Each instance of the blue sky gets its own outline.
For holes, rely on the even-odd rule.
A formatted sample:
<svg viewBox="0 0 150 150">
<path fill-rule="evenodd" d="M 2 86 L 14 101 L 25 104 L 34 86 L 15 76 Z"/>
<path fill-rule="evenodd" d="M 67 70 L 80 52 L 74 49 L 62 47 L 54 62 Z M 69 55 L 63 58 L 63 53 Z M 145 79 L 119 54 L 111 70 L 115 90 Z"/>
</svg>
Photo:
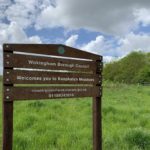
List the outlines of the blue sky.
<svg viewBox="0 0 150 150">
<path fill-rule="evenodd" d="M 141 50 L 145 52 L 150 52 L 150 0 L 134 0 L 130 1 L 120 0 L 75 0 L 31 0 L 27 2 L 26 0 L 1 0 L 0 5 L 0 64 L 0 73 L 2 73 L 2 43 L 49 43 L 47 44 L 55 43 L 59 43 L 78 48 L 83 50 L 88 51 L 99 54 L 104 56 L 104 61 L 108 62 L 125 56 L 132 51 L 137 51 Z"/>
</svg>

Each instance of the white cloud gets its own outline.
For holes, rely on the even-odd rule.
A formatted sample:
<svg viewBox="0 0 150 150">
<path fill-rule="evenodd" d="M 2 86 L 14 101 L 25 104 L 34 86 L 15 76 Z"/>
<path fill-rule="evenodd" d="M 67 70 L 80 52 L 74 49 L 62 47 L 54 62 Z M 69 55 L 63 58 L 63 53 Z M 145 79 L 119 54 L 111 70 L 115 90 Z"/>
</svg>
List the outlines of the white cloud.
<svg viewBox="0 0 150 150">
<path fill-rule="evenodd" d="M 41 41 L 39 37 L 38 36 L 34 36 L 28 37 L 27 36 L 24 30 L 15 22 L 11 22 L 9 26 L 8 26 L 4 29 L 5 28 L 0 29 L 0 44 L 8 42 L 15 43 L 29 43 L 27 42 L 32 43 L 32 42 L 35 43 L 41 43 Z"/>
<path fill-rule="evenodd" d="M 80 49 L 90 51 L 88 52 L 92 52 L 100 55 L 107 56 L 112 56 L 116 57 L 117 56 L 116 52 L 113 47 L 115 46 L 113 44 L 115 40 L 116 39 L 112 40 L 107 40 L 104 36 L 100 35 L 98 36 L 97 36 L 95 40 L 92 40 L 88 42 L 90 43 L 86 43 L 80 47 Z"/>
<path fill-rule="evenodd" d="M 17 22 L 18 25 L 24 28 L 26 28 L 35 24 L 35 21 L 37 17 L 43 9 L 44 9 L 48 6 L 50 6 L 54 4 L 53 0 L 28 0 L 30 1 L 22 0 L 14 0 L 12 3 L 11 0 L 7 0 L 5 1 L 3 0 L 1 3 L 2 9 L 0 6 L 0 11 L 2 15 L 0 15 L 0 19 L 5 18 L 9 21 L 12 22 Z"/>
<path fill-rule="evenodd" d="M 134 28 L 138 24 L 137 21 L 137 15 L 135 15 L 135 11 L 140 9 L 144 7 L 145 8 L 149 9 L 150 7 L 150 1 L 146 0 L 134 0 L 130 1 L 118 0 L 109 1 L 111 0 L 93 0 L 95 1 L 87 0 L 81 0 L 83 1 L 75 0 L 57 0 L 56 7 L 49 6 L 44 9 L 38 17 L 36 27 L 39 28 L 52 27 L 63 26 L 67 28 L 85 28 L 89 30 L 93 30 L 106 33 L 109 34 L 118 34 L 127 33 L 129 30 Z"/>
<path fill-rule="evenodd" d="M 5 17 L 5 13 L 4 12 L 6 11 L 7 7 L 11 5 L 11 0 L 1 0 L 0 3 L 0 22 L 2 22 L 2 21 Z"/>
<path fill-rule="evenodd" d="M 27 2 L 28 1 L 22 0 L 15 0 L 13 4 L 9 6 L 5 12 L 4 12 L 6 16 L 7 19 L 11 22 L 17 22 L 18 25 L 25 28 L 26 27 L 27 27 L 32 24 L 32 22 L 36 19 L 34 19 L 36 10 L 35 8 L 36 4 L 34 0 L 31 0 Z"/>
<path fill-rule="evenodd" d="M 97 36 L 95 40 L 90 41 L 90 42 L 82 46 L 81 49 L 89 51 L 96 53 L 100 53 L 99 54 L 103 51 L 103 46 L 105 46 L 105 41 L 103 40 L 105 40 L 103 36 Z"/>
<path fill-rule="evenodd" d="M 26 28 L 30 26 L 34 26 L 38 29 L 47 28 L 55 28 L 59 26 L 64 27 L 68 30 L 69 29 L 78 29 L 82 28 L 102 32 L 108 34 L 118 35 L 122 35 L 129 32 L 132 29 L 138 26 L 139 22 L 141 22 L 145 25 L 149 24 L 150 20 L 149 17 L 150 1 L 146 0 L 134 0 L 130 1 L 120 0 L 112 0 L 114 1 L 106 0 L 81 0 L 83 1 L 75 0 L 31 0 L 27 2 L 26 0 L 14 0 L 13 2 L 10 0 L 1 0 L 0 11 L 0 20 L 6 19 L 11 22 L 17 22 L 18 25 L 24 28 Z"/>
<path fill-rule="evenodd" d="M 70 36 L 66 41 L 65 44 L 69 46 L 73 46 L 71 47 L 75 46 L 76 42 L 78 38 L 78 35 L 74 35 Z"/>
<path fill-rule="evenodd" d="M 39 36 L 32 36 L 28 38 L 29 43 L 42 43 L 42 42 Z"/>
<path fill-rule="evenodd" d="M 140 9 L 136 9 L 134 14 L 136 17 L 136 19 L 138 23 L 142 23 L 143 26 L 147 26 L 150 25 L 150 9 L 142 8 Z"/>
<path fill-rule="evenodd" d="M 143 33 L 139 34 L 135 34 L 132 32 L 130 32 L 130 33 L 125 36 L 125 37 L 120 39 L 119 42 L 120 46 L 117 49 L 119 55 L 122 56 L 127 54 L 134 50 L 134 51 L 138 51 L 140 50 L 146 52 L 150 52 L 150 35 L 145 33 L 145 34 Z"/>
<path fill-rule="evenodd" d="M 137 51 L 150 52 L 150 35 L 145 33 L 137 34 L 132 33 L 134 32 L 130 32 L 130 33 L 126 35 L 122 38 L 118 39 L 116 45 L 114 49 L 114 44 L 116 41 L 112 40 L 113 41 L 110 41 L 102 36 L 97 36 L 95 40 L 93 40 L 88 43 L 87 43 L 80 47 L 80 49 L 86 50 L 91 52 L 99 54 L 104 56 L 104 61 L 108 62 L 111 61 L 115 60 L 124 56 L 133 51 Z"/>
</svg>

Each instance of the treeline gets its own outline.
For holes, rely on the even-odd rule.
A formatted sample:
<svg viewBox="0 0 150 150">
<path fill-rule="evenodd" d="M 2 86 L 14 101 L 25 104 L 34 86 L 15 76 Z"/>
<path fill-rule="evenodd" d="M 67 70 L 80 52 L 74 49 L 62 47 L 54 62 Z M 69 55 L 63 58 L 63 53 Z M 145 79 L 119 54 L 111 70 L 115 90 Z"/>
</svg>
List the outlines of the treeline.
<svg viewBox="0 0 150 150">
<path fill-rule="evenodd" d="M 150 83 L 150 53 L 137 52 L 133 52 L 118 61 L 116 61 L 106 64 L 104 67 L 103 76 L 104 74 L 104 80 L 115 81 L 113 82 L 131 83 L 141 83 L 146 82 Z"/>
</svg>

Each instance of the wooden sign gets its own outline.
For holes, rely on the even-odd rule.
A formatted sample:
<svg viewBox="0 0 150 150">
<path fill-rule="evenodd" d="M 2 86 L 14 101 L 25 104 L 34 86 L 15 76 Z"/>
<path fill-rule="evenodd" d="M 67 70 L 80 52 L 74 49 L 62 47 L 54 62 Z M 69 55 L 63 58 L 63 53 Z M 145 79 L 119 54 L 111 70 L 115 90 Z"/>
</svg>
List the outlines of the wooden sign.
<svg viewBox="0 0 150 150">
<path fill-rule="evenodd" d="M 22 100 L 32 100 L 37 99 L 35 100 L 46 99 L 50 99 L 67 98 L 84 97 L 88 97 L 99 96 L 99 88 L 97 87 L 88 87 L 78 86 L 76 87 L 72 86 L 67 86 L 65 87 L 12 87 L 8 87 L 4 89 L 5 93 L 6 94 L 4 94 L 7 101 L 15 100 L 13 101 Z"/>
<path fill-rule="evenodd" d="M 4 84 L 95 84 L 99 82 L 99 77 L 98 75 L 84 74 L 75 73 L 61 72 L 36 71 L 27 70 L 29 71 L 20 70 L 16 70 L 6 69 L 4 73 Z"/>
<path fill-rule="evenodd" d="M 66 70 L 73 71 L 88 72 L 90 71 L 95 73 L 96 71 L 96 62 L 92 61 L 88 61 L 68 59 L 57 58 L 49 57 L 36 56 L 26 55 L 15 54 L 5 53 L 4 59 L 5 57 L 5 62 L 4 66 L 7 68 L 12 68 L 10 67 L 19 68 L 26 68 L 41 69 L 58 70 Z"/>
<path fill-rule="evenodd" d="M 71 98 L 84 97 L 93 97 L 93 150 L 102 150 L 102 137 L 101 114 L 101 106 L 102 86 L 101 88 L 102 80 L 102 56 L 83 51 L 70 47 L 64 45 L 50 44 L 4 44 L 3 47 L 4 66 L 3 81 L 3 150 L 12 150 L 13 144 L 13 105 L 14 101 L 31 100 L 42 100 Z"/>
</svg>

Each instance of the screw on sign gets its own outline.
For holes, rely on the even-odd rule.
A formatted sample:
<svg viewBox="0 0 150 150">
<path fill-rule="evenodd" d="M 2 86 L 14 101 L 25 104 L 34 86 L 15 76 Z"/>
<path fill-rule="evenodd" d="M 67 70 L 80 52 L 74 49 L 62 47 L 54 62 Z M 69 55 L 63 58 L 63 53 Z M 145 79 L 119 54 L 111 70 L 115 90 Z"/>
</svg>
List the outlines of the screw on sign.
<svg viewBox="0 0 150 150">
<path fill-rule="evenodd" d="M 64 45 L 54 44 L 4 44 L 3 47 L 4 66 L 3 79 L 3 145 L 2 150 L 12 150 L 13 144 L 13 103 L 16 101 L 26 100 L 55 99 L 67 98 L 84 97 L 93 97 L 93 150 L 102 150 L 102 137 L 101 114 L 101 108 L 102 86 L 101 88 L 102 80 L 102 56 L 83 51 L 70 47 Z M 17 87 L 13 85 L 27 84 L 25 87 L 21 86 Z M 52 87 L 42 86 L 45 84 L 53 85 Z M 30 84 L 30 85 L 38 84 L 35 86 L 26 86 Z M 20 53 L 14 53 L 14 51 L 18 52 Z M 40 56 L 36 54 L 42 54 Z M 61 86 L 56 86 L 56 84 L 59 85 Z M 81 86 L 77 86 L 80 84 Z"/>
</svg>

